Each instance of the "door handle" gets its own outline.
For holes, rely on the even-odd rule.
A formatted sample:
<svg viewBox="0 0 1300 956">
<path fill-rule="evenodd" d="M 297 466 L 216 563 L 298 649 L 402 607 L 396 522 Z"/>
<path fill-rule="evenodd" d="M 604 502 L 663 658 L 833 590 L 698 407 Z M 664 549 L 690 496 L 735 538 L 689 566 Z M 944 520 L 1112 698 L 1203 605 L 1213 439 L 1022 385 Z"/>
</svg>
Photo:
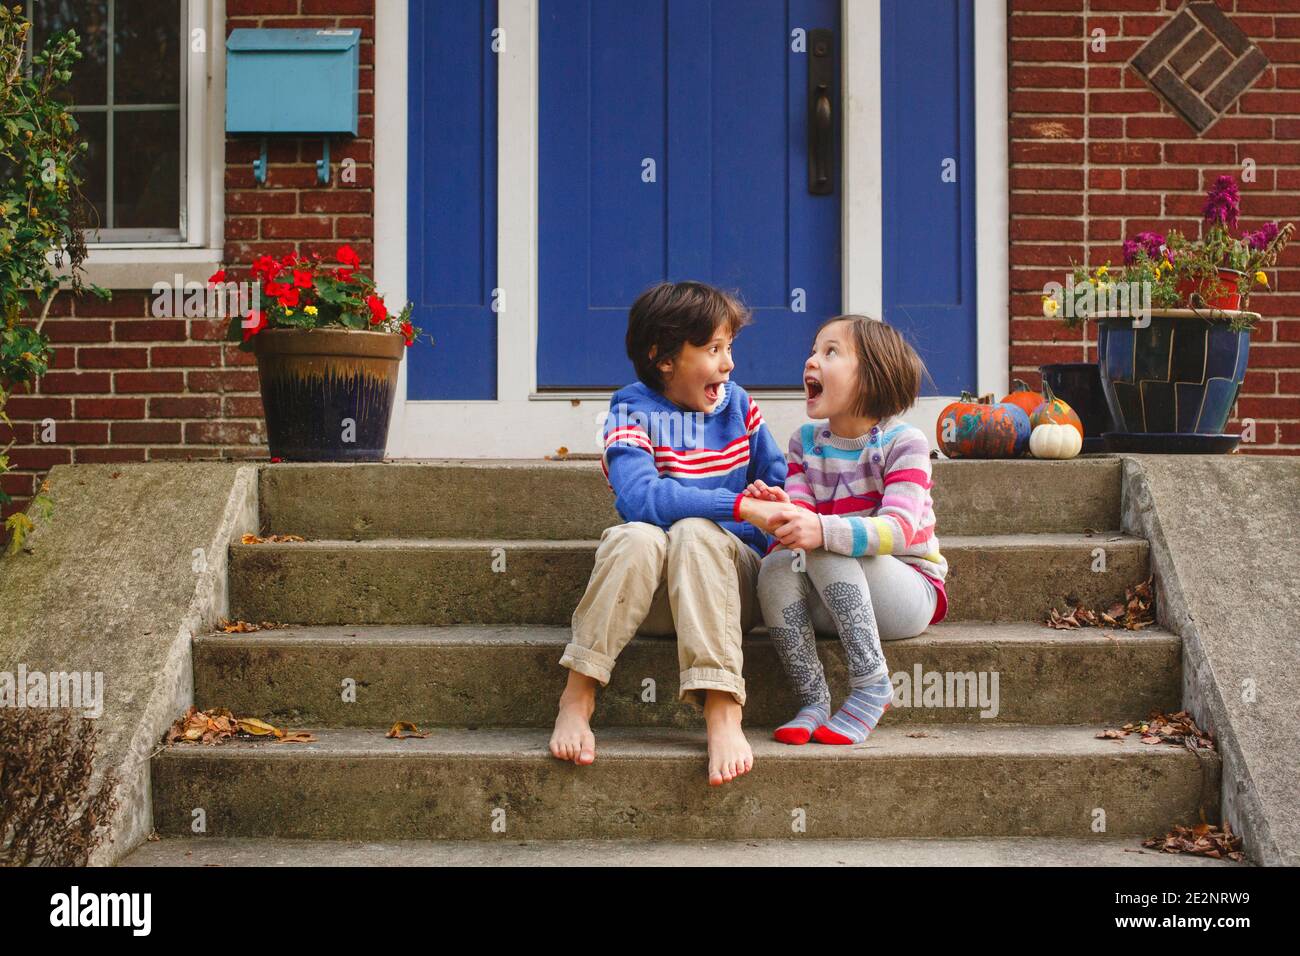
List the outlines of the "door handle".
<svg viewBox="0 0 1300 956">
<path fill-rule="evenodd" d="M 808 191 L 819 196 L 832 194 L 834 187 L 834 148 L 832 98 L 834 78 L 834 36 L 831 30 L 817 29 L 808 32 Z"/>
</svg>

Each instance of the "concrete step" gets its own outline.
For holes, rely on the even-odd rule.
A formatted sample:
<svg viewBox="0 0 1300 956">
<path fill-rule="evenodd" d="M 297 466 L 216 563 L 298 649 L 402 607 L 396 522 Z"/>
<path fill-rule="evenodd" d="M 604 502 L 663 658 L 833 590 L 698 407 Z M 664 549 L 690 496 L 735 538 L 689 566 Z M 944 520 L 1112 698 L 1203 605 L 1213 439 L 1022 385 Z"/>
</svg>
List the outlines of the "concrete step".
<svg viewBox="0 0 1300 956">
<path fill-rule="evenodd" d="M 402 841 L 383 843 L 242 838 L 167 838 L 143 844 L 118 864 L 127 867 L 236 866 L 244 867 L 325 866 L 610 866 L 944 866 L 948 867 L 991 866 L 1118 867 L 1133 866 L 1191 867 L 1238 866 L 1230 861 L 1144 849 L 1137 838 L 1115 839 L 1103 835 L 1087 839 L 1044 838 L 819 840 L 813 839 L 672 841 L 598 840 L 523 842 L 502 834 L 496 841 Z"/>
<path fill-rule="evenodd" d="M 406 719 L 421 725 L 550 727 L 567 672 L 557 664 L 571 633 L 568 627 L 309 626 L 251 633 L 205 635 L 194 639 L 195 702 L 202 708 L 220 706 L 285 725 L 375 727 Z M 1156 709 L 1176 711 L 1181 700 L 1181 642 L 1177 636 L 1155 627 L 1139 631 L 1057 631 L 1035 623 L 951 623 L 945 620 L 918 637 L 884 644 L 891 674 L 906 674 L 906 687 L 925 686 L 926 673 L 973 675 L 969 685 L 955 681 L 949 698 L 910 696 L 915 705 L 890 708 L 885 724 L 984 723 L 1122 723 Z M 609 686 L 601 693 L 595 719 L 598 725 L 700 727 L 700 710 L 677 699 L 679 669 L 675 640 L 639 636 L 623 651 Z M 782 724 L 799 708 L 773 648 L 762 629 L 752 632 L 744 645 L 744 671 L 748 693 L 746 720 L 757 726 Z M 849 685 L 841 643 L 832 637 L 818 644 L 837 703 Z M 355 685 L 355 701 L 343 700 L 346 681 Z M 647 679 L 653 680 L 653 700 L 644 700 Z M 983 679 L 983 706 L 975 692 Z"/>
<path fill-rule="evenodd" d="M 596 541 L 429 539 L 381 539 L 369 541 L 319 540 L 281 544 L 231 545 L 229 575 L 231 616 L 251 621 L 315 624 L 567 624 L 584 591 L 593 565 Z M 1055 533 L 944 537 L 940 544 L 950 567 L 947 589 L 950 601 L 949 620 L 1038 620 L 1054 605 L 1063 609 L 1071 595 L 1091 606 L 1105 606 L 1124 597 L 1125 588 L 1148 576 L 1148 543 L 1142 539 L 1114 532 L 1093 535 Z"/>
<path fill-rule="evenodd" d="M 582 768 L 551 757 L 546 729 L 434 729 L 426 739 L 385 739 L 383 730 L 318 729 L 316 743 L 288 744 L 237 741 L 215 746 L 172 745 L 152 758 L 154 828 L 163 836 L 190 836 L 201 819 L 206 836 L 370 840 L 423 839 L 775 839 L 803 833 L 816 838 L 977 837 L 1066 837 L 1089 840 L 1102 822 L 1109 838 L 1161 835 L 1172 825 L 1218 820 L 1220 765 L 1218 754 L 1171 746 L 1096 739 L 1097 727 L 958 725 L 919 731 L 883 726 L 860 747 L 786 746 L 770 740 L 770 730 L 746 728 L 756 756 L 752 772 L 720 788 L 707 785 L 705 741 L 699 731 L 615 728 L 598 732 L 596 763 Z"/>
<path fill-rule="evenodd" d="M 372 464 L 282 463 L 264 466 L 260 473 L 261 526 L 269 533 L 294 533 L 310 538 L 382 538 L 597 539 L 605 528 L 620 521 L 612 494 L 597 461 L 481 460 L 401 461 Z M 999 533 L 1080 532 L 1088 528 L 1104 530 L 1120 527 L 1121 465 L 1119 457 L 1086 457 L 1068 461 L 1012 460 L 935 460 L 933 497 L 939 537 Z M 385 495 L 372 493 L 382 485 Z"/>
</svg>

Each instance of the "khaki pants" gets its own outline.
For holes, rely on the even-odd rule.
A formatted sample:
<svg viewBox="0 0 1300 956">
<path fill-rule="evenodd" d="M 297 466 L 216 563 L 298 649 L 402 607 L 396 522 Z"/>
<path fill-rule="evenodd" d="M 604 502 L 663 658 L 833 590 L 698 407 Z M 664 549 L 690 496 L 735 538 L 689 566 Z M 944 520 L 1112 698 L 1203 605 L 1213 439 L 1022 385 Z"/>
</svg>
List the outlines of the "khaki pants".
<svg viewBox="0 0 1300 956">
<path fill-rule="evenodd" d="M 688 518 L 677 522 L 667 531 L 648 523 L 630 522 L 604 530 L 589 583 L 572 619 L 572 637 L 559 663 L 608 685 L 617 656 L 637 632 L 650 636 L 677 636 L 680 677 L 679 698 L 702 705 L 705 689 L 729 691 L 742 706 L 746 699 L 742 668 L 742 634 L 753 628 L 757 603 L 755 589 L 761 560 L 754 550 L 732 533 L 707 518 Z"/>
</svg>

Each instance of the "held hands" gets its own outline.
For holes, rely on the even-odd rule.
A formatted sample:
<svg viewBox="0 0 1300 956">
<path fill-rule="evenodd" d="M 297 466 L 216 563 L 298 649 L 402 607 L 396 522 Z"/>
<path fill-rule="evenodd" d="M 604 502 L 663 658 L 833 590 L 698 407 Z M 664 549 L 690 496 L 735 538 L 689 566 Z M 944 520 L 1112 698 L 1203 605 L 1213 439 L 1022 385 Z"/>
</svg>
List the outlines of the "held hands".
<svg viewBox="0 0 1300 956">
<path fill-rule="evenodd" d="M 778 513 L 775 520 L 776 526 L 772 532 L 782 545 L 791 550 L 813 550 L 822 548 L 824 543 L 820 518 L 817 514 L 802 508 L 791 506 Z"/>
<path fill-rule="evenodd" d="M 744 491 L 744 495 L 766 501 L 781 502 L 787 503 L 791 500 L 783 488 L 769 485 L 759 479 L 748 485 Z"/>
<path fill-rule="evenodd" d="M 792 550 L 813 550 L 823 546 L 823 537 L 819 516 L 803 508 L 794 506 L 778 499 L 765 499 L 749 496 L 747 488 L 746 495 L 739 506 L 741 518 L 777 538 L 780 544 Z M 775 492 L 785 495 L 780 489 L 766 488 L 769 493 Z"/>
</svg>

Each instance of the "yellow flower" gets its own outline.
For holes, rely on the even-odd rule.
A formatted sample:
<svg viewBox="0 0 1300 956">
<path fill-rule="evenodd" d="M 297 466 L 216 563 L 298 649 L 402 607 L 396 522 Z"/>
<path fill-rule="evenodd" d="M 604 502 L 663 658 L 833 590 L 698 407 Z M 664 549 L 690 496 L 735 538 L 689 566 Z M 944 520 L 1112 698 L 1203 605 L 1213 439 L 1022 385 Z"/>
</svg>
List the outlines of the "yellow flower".
<svg viewBox="0 0 1300 956">
<path fill-rule="evenodd" d="M 1254 277 L 1256 282 L 1266 287 L 1269 285 L 1267 274 L 1263 270 L 1257 271 Z"/>
<path fill-rule="evenodd" d="M 294 314 L 294 310 L 290 309 L 286 309 L 285 312 L 286 316 L 291 316 Z"/>
<path fill-rule="evenodd" d="M 1096 270 L 1096 275 L 1099 277 L 1105 276 L 1108 272 L 1108 268 L 1105 264 Z"/>
<path fill-rule="evenodd" d="M 1051 318 L 1055 317 L 1059 310 L 1059 304 L 1054 297 L 1047 296 L 1042 296 L 1043 309 L 1043 313 L 1046 317 Z"/>
<path fill-rule="evenodd" d="M 317 307 L 313 306 L 306 306 L 304 310 L 306 314 L 314 316 L 317 315 L 318 311 Z"/>
</svg>

